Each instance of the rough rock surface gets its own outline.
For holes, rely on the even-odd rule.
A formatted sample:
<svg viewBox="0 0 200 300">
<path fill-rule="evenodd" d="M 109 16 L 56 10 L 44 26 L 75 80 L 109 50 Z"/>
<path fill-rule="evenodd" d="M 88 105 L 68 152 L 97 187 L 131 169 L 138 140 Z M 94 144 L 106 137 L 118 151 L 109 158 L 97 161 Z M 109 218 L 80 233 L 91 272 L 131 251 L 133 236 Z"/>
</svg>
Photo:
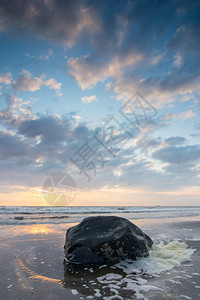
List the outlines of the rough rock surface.
<svg viewBox="0 0 200 300">
<path fill-rule="evenodd" d="M 129 259 L 134 260 L 138 257 L 144 257 L 149 255 L 148 251 L 151 247 L 153 243 L 150 237 L 147 235 L 139 228 L 128 220 L 127 219 L 115 216 L 96 216 L 86 218 L 77 225 L 69 228 L 66 234 L 65 247 L 64 245 L 65 253 L 65 261 L 72 264 L 84 265 L 110 263 L 115 263 L 125 259 Z"/>
</svg>

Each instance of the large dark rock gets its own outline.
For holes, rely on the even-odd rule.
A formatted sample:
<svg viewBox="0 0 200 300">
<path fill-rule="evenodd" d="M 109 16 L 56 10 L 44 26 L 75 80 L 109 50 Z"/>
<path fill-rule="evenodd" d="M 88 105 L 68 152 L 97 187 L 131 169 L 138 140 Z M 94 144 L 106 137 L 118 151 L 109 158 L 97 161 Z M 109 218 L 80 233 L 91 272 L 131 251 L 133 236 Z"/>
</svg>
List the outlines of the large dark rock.
<svg viewBox="0 0 200 300">
<path fill-rule="evenodd" d="M 150 237 L 147 235 L 139 228 L 128 220 L 124 218 L 113 216 L 99 216 L 95 217 L 91 217 L 85 218 L 82 222 L 75 226 L 68 229 L 64 248 L 65 250 L 65 261 L 70 264 L 87 265 L 94 264 L 115 263 L 125 259 L 129 259 L 134 260 L 138 257 L 145 257 L 149 255 L 148 251 L 151 247 L 153 243 Z"/>
</svg>

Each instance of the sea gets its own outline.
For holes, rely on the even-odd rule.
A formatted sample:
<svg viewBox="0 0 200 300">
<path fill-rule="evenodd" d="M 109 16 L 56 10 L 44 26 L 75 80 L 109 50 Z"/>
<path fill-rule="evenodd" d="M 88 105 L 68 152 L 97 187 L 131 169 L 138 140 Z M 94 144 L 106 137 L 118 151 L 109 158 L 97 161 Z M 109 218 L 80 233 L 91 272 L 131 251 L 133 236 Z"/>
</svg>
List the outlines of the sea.
<svg viewBox="0 0 200 300">
<path fill-rule="evenodd" d="M 174 207 L 164 206 L 153 206 L 149 207 L 143 206 L 139 207 L 129 206 L 66 206 L 63 207 L 59 206 L 45 206 L 40 207 L 32 206 L 0 206 L 0 225 L 19 225 L 46 224 L 74 223 L 80 222 L 84 218 L 91 216 L 104 215 L 115 215 L 129 219 L 134 220 L 150 219 L 155 220 L 155 219 L 182 218 L 196 218 L 200 217 L 200 206 L 183 206 L 179 207 L 173 206 Z"/>
</svg>

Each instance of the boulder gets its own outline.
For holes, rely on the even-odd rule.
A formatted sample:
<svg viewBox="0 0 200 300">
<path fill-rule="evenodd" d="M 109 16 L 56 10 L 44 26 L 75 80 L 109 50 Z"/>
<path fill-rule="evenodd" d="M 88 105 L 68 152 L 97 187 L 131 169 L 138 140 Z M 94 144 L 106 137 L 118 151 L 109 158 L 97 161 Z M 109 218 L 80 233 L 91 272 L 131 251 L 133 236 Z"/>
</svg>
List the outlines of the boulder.
<svg viewBox="0 0 200 300">
<path fill-rule="evenodd" d="M 73 265 L 88 265 L 111 264 L 116 263 L 122 260 L 129 259 L 134 260 L 138 257 L 145 257 L 149 255 L 148 251 L 151 247 L 153 243 L 150 237 L 147 235 L 139 228 L 127 219 L 115 216 L 97 216 L 93 217 L 89 217 L 82 220 L 79 224 L 68 229 L 66 236 L 64 249 L 66 262 Z"/>
</svg>

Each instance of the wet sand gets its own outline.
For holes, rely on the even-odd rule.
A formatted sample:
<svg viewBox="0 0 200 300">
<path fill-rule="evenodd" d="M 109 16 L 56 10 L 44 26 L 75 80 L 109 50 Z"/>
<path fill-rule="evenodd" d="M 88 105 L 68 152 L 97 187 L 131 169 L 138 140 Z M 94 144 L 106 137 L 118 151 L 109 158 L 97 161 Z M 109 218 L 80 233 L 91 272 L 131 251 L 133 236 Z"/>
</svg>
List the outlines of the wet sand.
<svg viewBox="0 0 200 300">
<path fill-rule="evenodd" d="M 140 271 L 135 270 L 131 273 L 125 274 L 123 270 L 116 266 L 109 268 L 105 266 L 98 270 L 91 269 L 80 272 L 72 272 L 66 269 L 63 264 L 64 253 L 63 248 L 66 230 L 74 224 L 66 224 L 58 226 L 52 225 L 20 225 L 11 227 L 7 226 L 1 226 L 0 237 L 0 261 L 1 265 L 0 294 L 0 299 L 49 299 L 117 299 L 153 299 L 157 300 L 174 299 L 191 299 L 196 300 L 200 298 L 200 220 L 185 218 L 181 220 L 170 219 L 166 220 L 138 220 L 134 223 L 142 228 L 142 230 L 151 236 L 155 243 L 159 243 L 161 240 L 165 243 L 175 240 L 186 243 L 190 248 L 196 249 L 189 262 L 185 262 L 171 270 L 165 271 L 159 274 L 150 275 L 141 270 Z"/>
</svg>

